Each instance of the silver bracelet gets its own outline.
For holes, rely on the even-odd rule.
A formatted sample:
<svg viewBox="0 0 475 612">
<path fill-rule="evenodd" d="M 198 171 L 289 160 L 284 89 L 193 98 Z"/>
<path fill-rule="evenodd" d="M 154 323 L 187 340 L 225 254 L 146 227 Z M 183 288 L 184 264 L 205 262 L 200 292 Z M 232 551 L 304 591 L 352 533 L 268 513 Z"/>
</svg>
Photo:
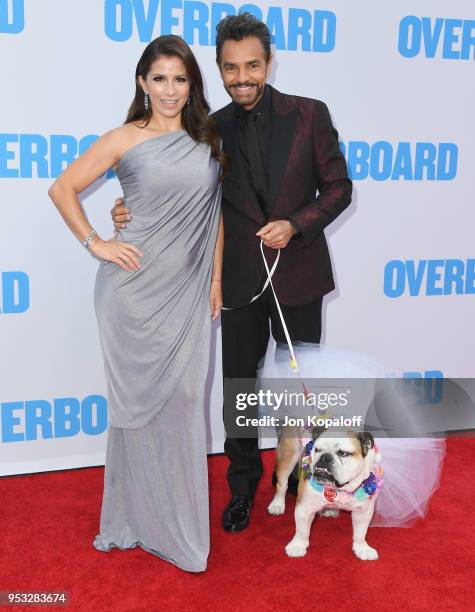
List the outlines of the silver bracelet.
<svg viewBox="0 0 475 612">
<path fill-rule="evenodd" d="M 90 233 L 82 243 L 85 248 L 89 250 L 90 250 L 90 244 L 92 240 L 97 234 L 96 230 L 93 229 Z"/>
</svg>

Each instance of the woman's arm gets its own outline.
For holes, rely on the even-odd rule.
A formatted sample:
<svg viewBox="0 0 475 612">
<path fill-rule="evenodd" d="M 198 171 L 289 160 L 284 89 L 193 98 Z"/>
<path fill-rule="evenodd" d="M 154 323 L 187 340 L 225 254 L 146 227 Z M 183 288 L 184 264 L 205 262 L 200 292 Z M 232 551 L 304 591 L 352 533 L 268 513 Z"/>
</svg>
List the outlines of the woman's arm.
<svg viewBox="0 0 475 612">
<path fill-rule="evenodd" d="M 212 320 L 217 319 L 220 313 L 221 308 L 223 304 L 222 299 L 222 269 L 224 240 L 224 227 L 222 213 L 221 213 L 220 217 L 218 234 L 215 248 L 212 273 L 210 297 L 211 309 L 211 316 Z"/>
<path fill-rule="evenodd" d="M 78 195 L 82 191 L 89 186 L 110 168 L 116 164 L 126 149 L 128 140 L 122 128 L 117 128 L 99 138 L 86 152 L 65 169 L 50 188 L 48 193 L 66 223 L 77 239 L 83 242 L 93 229 L 84 214 Z M 104 241 L 96 234 L 90 243 L 90 249 L 92 253 L 101 259 L 114 262 L 127 271 L 133 271 L 140 268 L 137 256 L 143 255 L 136 247 L 114 240 Z"/>
</svg>

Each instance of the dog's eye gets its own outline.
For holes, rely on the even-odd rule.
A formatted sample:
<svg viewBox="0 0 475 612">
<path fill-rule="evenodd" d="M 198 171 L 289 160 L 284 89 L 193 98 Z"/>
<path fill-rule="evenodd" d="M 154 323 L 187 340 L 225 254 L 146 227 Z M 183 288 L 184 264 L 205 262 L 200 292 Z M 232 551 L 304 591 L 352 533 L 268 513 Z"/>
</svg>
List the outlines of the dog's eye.
<svg viewBox="0 0 475 612">
<path fill-rule="evenodd" d="M 336 453 L 341 457 L 346 457 L 351 455 L 352 453 L 346 451 L 340 450 Z"/>
</svg>

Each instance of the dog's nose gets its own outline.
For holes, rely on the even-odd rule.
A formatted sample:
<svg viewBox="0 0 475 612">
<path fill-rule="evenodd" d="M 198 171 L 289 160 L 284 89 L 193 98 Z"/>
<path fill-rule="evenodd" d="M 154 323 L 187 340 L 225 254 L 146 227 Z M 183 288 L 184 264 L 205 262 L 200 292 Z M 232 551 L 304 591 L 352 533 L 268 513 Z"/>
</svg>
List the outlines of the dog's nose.
<svg viewBox="0 0 475 612">
<path fill-rule="evenodd" d="M 325 453 L 319 458 L 318 464 L 322 466 L 330 465 L 332 462 L 332 458 L 331 454 Z"/>
</svg>

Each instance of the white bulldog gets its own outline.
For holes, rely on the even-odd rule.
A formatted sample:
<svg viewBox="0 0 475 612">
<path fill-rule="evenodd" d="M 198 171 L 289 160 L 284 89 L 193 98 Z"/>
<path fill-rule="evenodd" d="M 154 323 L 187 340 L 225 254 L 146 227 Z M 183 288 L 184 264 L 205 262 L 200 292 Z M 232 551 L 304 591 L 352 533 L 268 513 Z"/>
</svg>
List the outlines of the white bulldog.
<svg viewBox="0 0 475 612">
<path fill-rule="evenodd" d="M 302 468 L 295 511 L 296 534 L 284 549 L 289 557 L 301 557 L 306 554 L 309 544 L 310 529 L 316 513 L 339 509 L 347 510 L 352 513 L 353 535 L 353 552 L 360 560 L 374 560 L 378 558 L 378 552 L 366 543 L 367 530 L 372 517 L 376 498 L 382 485 L 382 470 L 379 465 L 380 455 L 375 446 L 373 436 L 366 432 L 344 432 L 336 434 L 330 431 L 314 430 L 313 439 L 306 443 L 301 461 Z"/>
</svg>

